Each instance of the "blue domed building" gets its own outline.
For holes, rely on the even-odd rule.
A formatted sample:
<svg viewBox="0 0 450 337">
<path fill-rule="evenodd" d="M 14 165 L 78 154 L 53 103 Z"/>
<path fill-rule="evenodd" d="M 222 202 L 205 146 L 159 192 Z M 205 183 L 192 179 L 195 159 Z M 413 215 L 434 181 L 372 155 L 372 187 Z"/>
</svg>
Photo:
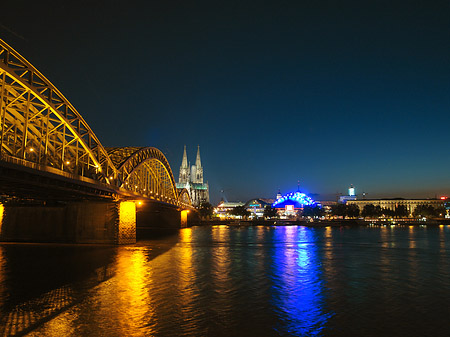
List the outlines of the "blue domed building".
<svg viewBox="0 0 450 337">
<path fill-rule="evenodd" d="M 304 206 L 313 206 L 316 204 L 315 201 L 304 193 L 297 191 L 298 192 L 289 193 L 277 199 L 272 205 L 272 207 L 277 209 L 280 215 L 284 215 L 288 217 L 291 216 L 296 216 L 299 212 L 303 210 Z"/>
</svg>

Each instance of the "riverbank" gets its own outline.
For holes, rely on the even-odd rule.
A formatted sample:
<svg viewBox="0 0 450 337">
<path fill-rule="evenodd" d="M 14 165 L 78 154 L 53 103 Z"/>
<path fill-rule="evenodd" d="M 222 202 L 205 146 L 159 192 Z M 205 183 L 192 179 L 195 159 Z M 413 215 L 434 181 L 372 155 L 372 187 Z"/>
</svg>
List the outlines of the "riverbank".
<svg viewBox="0 0 450 337">
<path fill-rule="evenodd" d="M 414 226 L 429 225 L 433 226 L 442 225 L 450 225 L 450 219 L 429 219 L 425 220 L 411 219 L 338 219 L 316 220 L 301 219 L 297 220 L 278 219 L 276 220 L 203 220 L 192 225 L 197 226 L 214 226 L 218 225 L 239 226 L 296 226 L 319 227 L 330 227 L 351 226 L 390 226 L 394 225 L 405 226 Z"/>
</svg>

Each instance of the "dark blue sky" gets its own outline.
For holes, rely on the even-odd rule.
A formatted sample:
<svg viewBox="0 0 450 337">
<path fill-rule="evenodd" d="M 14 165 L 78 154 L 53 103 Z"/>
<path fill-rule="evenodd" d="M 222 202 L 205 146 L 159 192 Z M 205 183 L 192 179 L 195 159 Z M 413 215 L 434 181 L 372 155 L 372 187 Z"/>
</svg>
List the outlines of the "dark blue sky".
<svg viewBox="0 0 450 337">
<path fill-rule="evenodd" d="M 279 187 L 283 193 L 296 189 L 299 179 L 304 191 L 320 194 L 321 199 L 334 199 L 337 192 L 344 193 L 350 184 L 355 184 L 358 193 L 367 192 L 369 197 L 429 197 L 450 193 L 450 155 L 448 149 L 450 114 L 450 6 L 448 1 L 194 1 L 114 1 L 102 2 L 80 1 L 69 4 L 62 1 L 41 1 L 30 5 L 28 1 L 17 0 L 3 5 L 0 21 L 0 37 L 10 44 L 52 81 L 81 113 L 105 146 L 154 146 L 164 151 L 177 178 L 184 144 L 188 146 L 188 157 L 194 163 L 196 147 L 200 145 L 205 174 L 210 185 L 212 202 L 220 201 L 220 190 L 224 190 L 227 199 L 245 201 L 253 197 L 274 197 Z"/>
</svg>

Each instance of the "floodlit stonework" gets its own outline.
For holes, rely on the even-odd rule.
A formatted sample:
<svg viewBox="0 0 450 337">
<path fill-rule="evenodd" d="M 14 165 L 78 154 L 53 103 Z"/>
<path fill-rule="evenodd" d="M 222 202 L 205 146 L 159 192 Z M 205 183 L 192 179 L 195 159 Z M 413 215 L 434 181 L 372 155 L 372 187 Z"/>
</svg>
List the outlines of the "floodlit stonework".
<svg viewBox="0 0 450 337">
<path fill-rule="evenodd" d="M 126 201 L 124 202 L 120 202 L 119 207 L 118 237 L 117 242 L 119 244 L 128 244 L 136 242 L 136 207 L 135 202 L 131 201 Z"/>
<path fill-rule="evenodd" d="M 195 165 L 189 166 L 187 158 L 186 147 L 185 145 L 182 161 L 180 168 L 179 179 L 178 183 L 176 184 L 178 189 L 186 189 L 188 192 L 192 201 L 193 206 L 198 207 L 203 202 L 209 202 L 209 187 L 208 183 L 204 183 L 203 174 L 203 168 L 201 162 L 200 151 L 198 146 L 196 161 Z"/>
</svg>

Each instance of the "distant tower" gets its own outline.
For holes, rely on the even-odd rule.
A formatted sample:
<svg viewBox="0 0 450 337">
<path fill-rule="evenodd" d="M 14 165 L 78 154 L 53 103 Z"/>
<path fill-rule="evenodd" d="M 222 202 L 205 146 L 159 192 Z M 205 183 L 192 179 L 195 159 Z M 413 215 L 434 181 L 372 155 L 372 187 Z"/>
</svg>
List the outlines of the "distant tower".
<svg viewBox="0 0 450 337">
<path fill-rule="evenodd" d="M 280 189 L 279 189 L 277 194 L 276 197 L 277 200 L 281 198 L 282 196 L 281 191 L 280 193 Z"/>
<path fill-rule="evenodd" d="M 185 184 L 190 181 L 190 172 L 188 163 L 187 159 L 186 146 L 184 146 L 184 152 L 183 154 L 182 163 L 180 167 L 179 180 L 178 182 L 181 184 Z"/>
<path fill-rule="evenodd" d="M 353 186 L 352 184 L 348 190 L 349 195 L 348 193 L 348 195 L 354 197 L 355 195 L 355 188 Z"/>
<path fill-rule="evenodd" d="M 200 154 L 200 150 L 198 145 L 198 147 L 196 161 L 195 165 L 196 169 L 196 175 L 193 179 L 194 182 L 203 184 L 203 169 L 201 163 Z"/>
</svg>

